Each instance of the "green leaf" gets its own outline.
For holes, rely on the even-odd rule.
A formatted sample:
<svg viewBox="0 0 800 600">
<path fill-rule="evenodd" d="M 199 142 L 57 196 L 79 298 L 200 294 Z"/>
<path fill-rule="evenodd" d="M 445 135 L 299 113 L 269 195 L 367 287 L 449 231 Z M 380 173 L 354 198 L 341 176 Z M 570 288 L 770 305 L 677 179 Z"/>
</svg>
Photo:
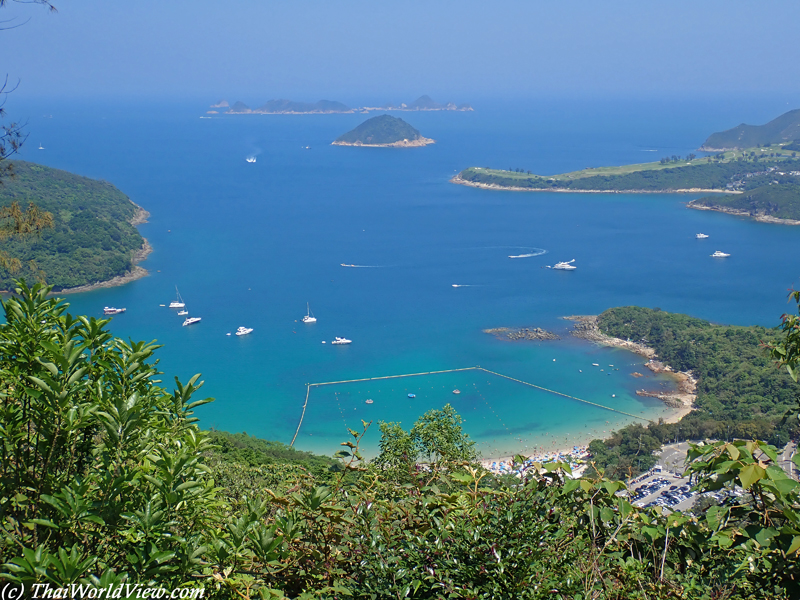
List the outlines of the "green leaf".
<svg viewBox="0 0 800 600">
<path fill-rule="evenodd" d="M 800 551 L 800 536 L 793 537 L 793 538 L 790 546 L 786 553 L 787 555 L 798 552 L 799 549 Z"/>
<path fill-rule="evenodd" d="M 739 478 L 744 489 L 749 489 L 754 484 L 763 478 L 765 474 L 765 470 L 757 464 L 749 464 L 739 471 Z"/>
</svg>

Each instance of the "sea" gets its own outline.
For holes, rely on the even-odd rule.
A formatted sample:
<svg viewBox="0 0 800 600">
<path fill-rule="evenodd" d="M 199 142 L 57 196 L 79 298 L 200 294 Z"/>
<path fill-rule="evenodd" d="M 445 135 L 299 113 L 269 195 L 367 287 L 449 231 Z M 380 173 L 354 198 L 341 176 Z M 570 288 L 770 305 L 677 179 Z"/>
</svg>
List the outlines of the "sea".
<svg viewBox="0 0 800 600">
<path fill-rule="evenodd" d="M 522 169 L 545 175 L 597 166 L 644 162 L 695 152 L 710 133 L 746 122 L 761 124 L 791 108 L 784 98 L 615 98 L 457 99 L 472 102 L 475 112 L 394 112 L 437 143 L 413 149 L 338 147 L 329 143 L 366 119 L 368 115 L 209 115 L 207 106 L 216 98 L 132 101 L 14 97 L 6 108 L 29 132 L 21 158 L 111 182 L 151 214 L 140 230 L 155 249 L 143 264 L 150 275 L 127 285 L 67 296 L 71 312 L 101 317 L 104 305 L 127 308 L 108 327 L 123 339 L 158 340 L 163 386 L 200 374 L 205 383 L 197 395 L 216 399 L 198 410 L 201 426 L 291 443 L 298 449 L 330 454 L 368 427 L 359 444 L 367 457 L 378 451 L 380 421 L 398 423 L 408 430 L 424 412 L 451 404 L 464 419 L 463 427 L 486 458 L 568 447 L 605 435 L 627 423 L 671 415 L 658 399 L 637 396 L 635 390 L 670 391 L 675 381 L 646 369 L 643 358 L 627 351 L 600 347 L 570 336 L 567 315 L 598 314 L 609 307 L 637 305 L 690 314 L 716 323 L 777 325 L 787 306 L 787 291 L 798 284 L 798 227 L 764 224 L 724 214 L 687 209 L 686 202 L 701 195 L 490 192 L 449 183 L 450 178 L 467 166 Z M 558 341 L 510 341 L 482 332 L 497 327 L 541 327 L 561 335 Z M 188 327 L 169 305 L 177 290 L 200 323 Z M 575 271 L 557 271 L 546 267 L 574 259 Z M 229 335 L 241 325 L 254 329 L 250 336 Z M 710 258 L 715 249 L 731 254 L 726 260 Z M 331 345 L 336 336 L 353 340 L 350 345 Z M 303 324 L 308 306 L 318 321 Z"/>
</svg>

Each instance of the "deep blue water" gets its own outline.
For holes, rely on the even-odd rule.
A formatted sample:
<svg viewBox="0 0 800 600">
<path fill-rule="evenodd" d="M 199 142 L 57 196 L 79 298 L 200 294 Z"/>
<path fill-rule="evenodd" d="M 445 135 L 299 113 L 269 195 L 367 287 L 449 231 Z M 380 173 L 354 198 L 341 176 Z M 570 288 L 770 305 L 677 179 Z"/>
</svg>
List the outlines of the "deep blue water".
<svg viewBox="0 0 800 600">
<path fill-rule="evenodd" d="M 484 327 L 535 326 L 563 330 L 562 315 L 598 313 L 609 307 L 634 304 L 681 312 L 723 323 L 776 325 L 786 307 L 786 290 L 797 283 L 799 228 L 763 224 L 684 207 L 693 196 L 490 192 L 453 185 L 447 179 L 466 166 L 520 167 L 544 174 L 594 166 L 646 161 L 694 151 L 710 132 L 740 123 L 742 111 L 769 119 L 783 110 L 779 102 L 767 109 L 714 101 L 648 102 L 539 101 L 478 105 L 475 113 L 403 113 L 399 114 L 437 144 L 419 149 L 334 148 L 329 142 L 365 119 L 364 115 L 203 117 L 202 102 L 174 106 L 66 105 L 39 101 L 11 107 L 28 115 L 30 138 L 23 158 L 110 181 L 152 214 L 141 230 L 156 248 L 144 265 L 152 275 L 126 286 L 70 296 L 73 311 L 99 316 L 104 305 L 127 306 L 128 312 L 112 321 L 112 331 L 124 337 L 159 340 L 164 382 L 202 372 L 206 385 L 201 392 L 218 400 L 199 411 L 203 425 L 289 442 L 294 435 L 308 383 L 478 366 L 638 415 L 657 416 L 665 412 L 659 402 L 635 397 L 634 388 L 667 384 L 659 378 L 636 380 L 629 376 L 643 361 L 627 352 L 598 348 L 570 338 L 559 342 L 508 343 L 480 332 Z M 361 419 L 401 421 L 407 428 L 426 410 L 451 402 L 467 418 L 466 428 L 488 454 L 525 447 L 548 446 L 611 430 L 628 418 L 474 371 L 464 373 L 313 388 L 297 446 L 331 453 Z M 181 328 L 182 319 L 163 306 L 174 298 L 176 284 L 200 325 Z M 578 270 L 564 273 L 541 268 L 574 257 Z M 225 336 L 241 324 L 256 328 L 250 337 Z M 315 325 L 302 324 L 307 302 L 319 320 Z M 331 347 L 335 335 L 353 339 L 351 346 Z M 717 248 L 733 255 L 724 261 L 708 257 Z M 378 438 L 374 425 L 365 445 L 373 450 Z M 509 256 L 546 250 L 545 254 L 520 260 Z M 342 268 L 339 263 L 365 265 L 373 268 Z M 697 231 L 712 236 L 696 241 Z"/>
</svg>

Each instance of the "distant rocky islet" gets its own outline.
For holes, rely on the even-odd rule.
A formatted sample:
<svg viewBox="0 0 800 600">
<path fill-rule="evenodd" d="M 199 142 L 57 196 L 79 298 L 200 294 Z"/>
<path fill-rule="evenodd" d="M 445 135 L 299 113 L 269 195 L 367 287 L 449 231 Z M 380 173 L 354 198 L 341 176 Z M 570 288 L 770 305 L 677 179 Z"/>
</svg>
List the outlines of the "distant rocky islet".
<svg viewBox="0 0 800 600">
<path fill-rule="evenodd" d="M 423 95 L 411 103 L 396 105 L 389 103 L 385 105 L 373 107 L 369 106 L 355 107 L 350 107 L 338 101 L 323 100 L 313 103 L 295 101 L 284 99 L 270 100 L 260 107 L 252 108 L 239 100 L 232 105 L 226 100 L 222 100 L 210 106 L 207 114 L 263 114 L 331 114 L 368 113 L 372 111 L 473 111 L 474 109 L 468 104 L 457 105 L 451 102 L 444 104 L 437 103 L 427 95 Z"/>
</svg>

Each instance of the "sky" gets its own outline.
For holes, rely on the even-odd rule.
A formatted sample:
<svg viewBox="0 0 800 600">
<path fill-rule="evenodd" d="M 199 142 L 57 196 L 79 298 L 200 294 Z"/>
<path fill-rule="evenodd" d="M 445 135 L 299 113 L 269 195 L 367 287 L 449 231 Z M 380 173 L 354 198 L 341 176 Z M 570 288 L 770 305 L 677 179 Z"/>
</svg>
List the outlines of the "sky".
<svg viewBox="0 0 800 600">
<path fill-rule="evenodd" d="M 44 6 L 8 0 L 0 10 L 6 29 L 0 32 L 0 67 L 24 96 L 69 97 L 203 97 L 260 103 L 273 98 L 313 101 L 323 98 L 345 101 L 408 101 L 424 92 L 441 101 L 469 102 L 474 97 L 531 97 L 568 95 L 737 94 L 787 94 L 800 101 L 800 47 L 795 42 L 800 13 L 799 1 L 673 0 L 666 2 L 606 0 L 514 1 L 435 0 L 390 2 L 331 0 L 137 0 L 131 3 L 108 0 L 52 0 L 58 12 L 49 12 Z"/>
</svg>

